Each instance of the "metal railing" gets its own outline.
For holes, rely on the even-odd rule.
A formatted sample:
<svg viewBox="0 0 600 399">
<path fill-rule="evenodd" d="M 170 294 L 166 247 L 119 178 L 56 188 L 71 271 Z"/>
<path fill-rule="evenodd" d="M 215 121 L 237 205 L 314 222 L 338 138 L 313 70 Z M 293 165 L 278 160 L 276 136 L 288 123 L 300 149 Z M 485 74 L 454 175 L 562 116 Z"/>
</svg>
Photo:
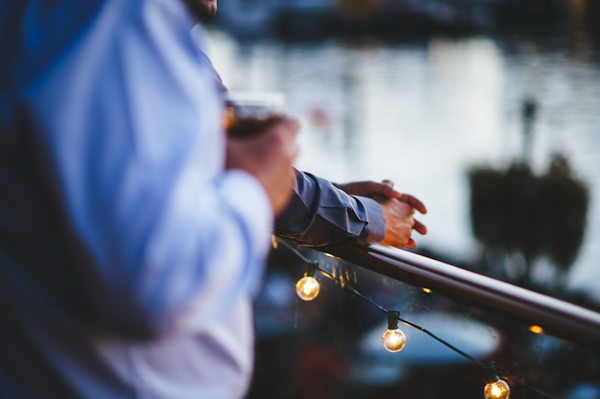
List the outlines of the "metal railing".
<svg viewBox="0 0 600 399">
<path fill-rule="evenodd" d="M 366 269 L 414 286 L 427 288 L 448 298 L 528 324 L 542 326 L 544 332 L 600 351 L 600 314 L 564 301 L 485 276 L 413 253 L 381 244 L 360 239 L 353 239 L 340 244 L 314 248 Z"/>
</svg>

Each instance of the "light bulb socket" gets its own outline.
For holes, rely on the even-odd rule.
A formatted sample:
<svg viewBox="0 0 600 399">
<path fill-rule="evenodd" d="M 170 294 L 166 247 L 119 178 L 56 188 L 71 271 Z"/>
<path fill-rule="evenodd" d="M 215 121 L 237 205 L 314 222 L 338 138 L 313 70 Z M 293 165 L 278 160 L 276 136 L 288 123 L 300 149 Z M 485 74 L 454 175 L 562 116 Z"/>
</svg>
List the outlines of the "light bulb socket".
<svg viewBox="0 0 600 399">
<path fill-rule="evenodd" d="M 317 261 L 314 261 L 311 260 L 307 261 L 307 266 L 305 276 L 308 277 L 314 277 L 318 268 L 319 264 Z"/>
<path fill-rule="evenodd" d="M 398 329 L 398 320 L 400 316 L 400 312 L 396 310 L 391 310 L 393 311 L 387 311 L 388 324 L 388 328 L 389 330 L 393 330 Z"/>
<path fill-rule="evenodd" d="M 494 362 L 491 362 L 484 365 L 483 368 L 485 374 L 486 380 L 490 383 L 496 382 L 500 379 L 496 371 Z"/>
</svg>

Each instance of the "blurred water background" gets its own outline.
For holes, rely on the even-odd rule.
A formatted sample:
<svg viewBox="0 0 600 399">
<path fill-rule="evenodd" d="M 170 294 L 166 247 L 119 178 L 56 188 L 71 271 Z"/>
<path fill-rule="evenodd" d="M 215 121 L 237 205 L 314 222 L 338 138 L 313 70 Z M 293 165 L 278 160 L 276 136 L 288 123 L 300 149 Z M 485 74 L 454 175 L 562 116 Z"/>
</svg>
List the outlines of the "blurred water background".
<svg viewBox="0 0 600 399">
<path fill-rule="evenodd" d="M 547 168 L 554 153 L 567 157 L 574 175 L 588 185 L 590 198 L 582 247 L 559 287 L 584 293 L 600 303 L 600 56 L 598 35 L 593 30 L 600 18 L 597 8 L 584 1 L 537 1 L 537 13 L 526 7 L 509 10 L 516 16 L 501 26 L 489 16 L 483 19 L 481 10 L 465 22 L 419 24 L 403 13 L 396 31 L 389 32 L 367 27 L 357 19 L 348 23 L 345 29 L 332 30 L 315 24 L 322 13 L 297 9 L 297 15 L 287 8 L 286 30 L 267 28 L 266 18 L 275 18 L 273 2 L 254 1 L 221 3 L 217 21 L 209 26 L 208 52 L 227 86 L 232 90 L 279 91 L 286 95 L 288 111 L 302 120 L 303 128 L 299 140 L 303 151 L 296 166 L 336 182 L 393 179 L 398 190 L 419 196 L 427 205 L 430 213 L 420 219 L 430 228 L 427 236 L 417 238 L 420 246 L 453 263 L 473 263 L 482 256 L 482 247 L 472 232 L 468 172 L 474 166 L 506 167 L 523 156 L 523 101 L 532 99 L 538 107 L 533 123 L 530 162 L 533 172 L 541 175 Z M 531 268 L 533 279 L 543 285 L 556 280 L 556 269 L 542 255 Z M 517 274 L 522 262 L 515 256 L 504 261 L 505 275 Z M 437 2 L 438 7 L 464 4 L 469 2 Z M 569 230 L 555 232 L 568 240 Z"/>
<path fill-rule="evenodd" d="M 595 309 L 600 309 L 600 22 L 600 7 L 597 1 L 576 0 L 352 1 L 221 1 L 218 17 L 207 25 L 209 54 L 226 85 L 232 90 L 277 91 L 286 94 L 288 112 L 302 120 L 301 151 L 296 167 L 337 182 L 392 179 L 397 189 L 415 195 L 425 202 L 430 212 L 419 219 L 427 225 L 430 233 L 417 239 L 420 253 Z M 491 245 L 484 232 L 476 233 L 470 179 L 475 167 L 501 172 L 523 164 L 534 178 L 542 178 L 556 155 L 561 155 L 563 178 L 580 183 L 586 192 L 584 206 L 568 204 L 570 194 L 565 195 L 565 202 L 548 206 L 563 222 L 554 224 L 552 211 L 533 229 L 527 215 L 546 205 L 539 197 L 525 207 L 505 208 L 505 237 Z M 551 248 L 530 254 L 524 249 L 536 235 L 548 236 Z M 578 396 L 573 390 L 571 397 L 600 398 L 600 386 Z M 257 327 L 261 333 L 277 327 L 278 323 L 267 323 Z M 550 252 L 567 251 L 560 265 Z M 292 325 L 298 329 L 298 304 Z M 278 276 L 271 276 L 270 282 L 278 286 Z M 432 393 L 413 397 L 442 397 Z M 544 372 L 550 382 L 555 373 Z M 597 363 L 592 372 L 600 374 Z"/>
</svg>

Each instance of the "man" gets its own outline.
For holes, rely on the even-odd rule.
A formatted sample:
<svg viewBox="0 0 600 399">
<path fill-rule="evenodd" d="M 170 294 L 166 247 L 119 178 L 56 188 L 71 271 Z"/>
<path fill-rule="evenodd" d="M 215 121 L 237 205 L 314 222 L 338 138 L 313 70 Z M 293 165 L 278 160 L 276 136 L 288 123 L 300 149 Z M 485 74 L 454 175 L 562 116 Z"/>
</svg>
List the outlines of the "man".
<svg viewBox="0 0 600 399">
<path fill-rule="evenodd" d="M 0 354 L 0 397 L 17 398 L 61 397 L 120 398 L 236 398 L 245 394 L 252 367 L 252 325 L 251 300 L 259 284 L 274 216 L 283 210 L 291 194 L 292 164 L 297 152 L 294 140 L 298 125 L 288 118 L 252 141 L 229 143 L 226 151 L 220 126 L 219 105 L 210 75 L 188 34 L 193 20 L 182 2 L 171 0 L 102 0 L 76 1 L 8 0 L 0 4 L 0 50 L 3 55 L 0 71 Z"/>
</svg>

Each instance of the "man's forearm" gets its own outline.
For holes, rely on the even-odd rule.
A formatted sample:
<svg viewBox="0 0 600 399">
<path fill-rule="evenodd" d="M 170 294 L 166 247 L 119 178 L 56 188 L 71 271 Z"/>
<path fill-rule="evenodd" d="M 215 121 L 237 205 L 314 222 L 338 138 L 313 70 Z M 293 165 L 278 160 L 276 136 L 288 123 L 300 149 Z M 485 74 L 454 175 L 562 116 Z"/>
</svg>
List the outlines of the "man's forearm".
<svg viewBox="0 0 600 399">
<path fill-rule="evenodd" d="M 294 194 L 286 209 L 280 214 L 275 223 L 275 233 L 290 238 L 303 245 L 324 245 L 339 242 L 345 239 L 355 237 L 366 237 L 381 241 L 385 235 L 385 222 L 383 213 L 378 203 L 370 198 L 349 195 L 342 191 L 326 180 L 308 173 L 296 171 L 296 185 Z"/>
</svg>

